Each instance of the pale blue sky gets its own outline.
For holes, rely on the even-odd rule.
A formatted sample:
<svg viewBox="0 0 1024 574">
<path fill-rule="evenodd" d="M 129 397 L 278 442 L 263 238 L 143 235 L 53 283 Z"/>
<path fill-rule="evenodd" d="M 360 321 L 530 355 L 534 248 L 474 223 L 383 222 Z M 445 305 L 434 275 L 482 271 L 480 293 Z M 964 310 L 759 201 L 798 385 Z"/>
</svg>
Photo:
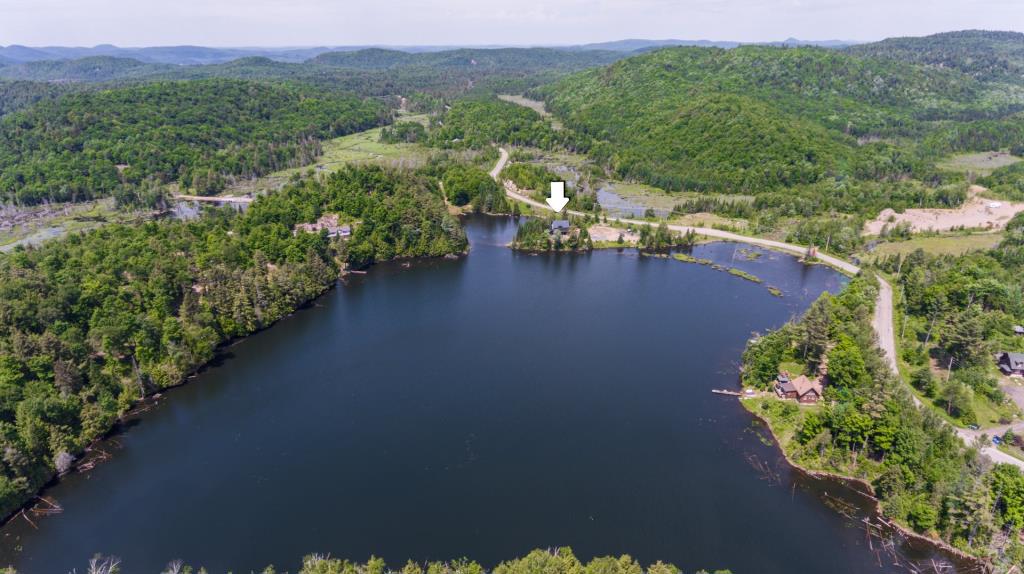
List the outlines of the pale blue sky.
<svg viewBox="0 0 1024 574">
<path fill-rule="evenodd" d="M 896 35 L 920 35 L 957 29 L 976 28 L 1024 31 L 1024 0 L 1015 0 L 440 0 L 0 0 L 0 45 L 92 45 L 105 42 L 126 46 L 186 44 L 217 46 L 295 46 L 381 44 L 398 45 L 449 44 L 569 44 L 638 37 L 754 41 L 779 40 L 787 38 L 873 40 Z"/>
</svg>

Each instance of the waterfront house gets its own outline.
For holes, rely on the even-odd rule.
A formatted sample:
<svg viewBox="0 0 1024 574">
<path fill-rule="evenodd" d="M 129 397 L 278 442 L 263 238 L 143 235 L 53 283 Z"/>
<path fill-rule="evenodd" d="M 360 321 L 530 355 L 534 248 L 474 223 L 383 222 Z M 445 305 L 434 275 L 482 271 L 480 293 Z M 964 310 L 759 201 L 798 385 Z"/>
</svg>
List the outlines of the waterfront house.
<svg viewBox="0 0 1024 574">
<path fill-rule="evenodd" d="M 813 404 L 818 402 L 822 398 L 823 392 L 823 386 L 820 379 L 811 379 L 804 375 L 800 375 L 791 379 L 787 373 L 780 373 L 776 382 L 775 391 L 780 398 L 796 400 L 803 404 Z"/>
<path fill-rule="evenodd" d="M 316 223 L 301 223 L 296 225 L 293 231 L 293 235 L 297 235 L 299 231 L 309 233 L 320 233 L 321 230 L 326 230 L 329 237 L 336 237 L 340 236 L 345 237 L 351 234 L 351 226 L 339 226 L 339 217 L 335 214 L 325 214 L 318 219 Z M 348 235 L 343 234 L 344 228 L 348 228 Z"/>
<path fill-rule="evenodd" d="M 1024 353 L 1012 352 L 1002 352 L 997 357 L 997 363 L 999 368 L 1005 375 L 1012 376 L 1024 376 Z"/>
<path fill-rule="evenodd" d="M 554 220 L 551 225 L 550 230 L 552 234 L 565 235 L 569 233 L 570 229 L 570 222 L 567 220 Z"/>
</svg>

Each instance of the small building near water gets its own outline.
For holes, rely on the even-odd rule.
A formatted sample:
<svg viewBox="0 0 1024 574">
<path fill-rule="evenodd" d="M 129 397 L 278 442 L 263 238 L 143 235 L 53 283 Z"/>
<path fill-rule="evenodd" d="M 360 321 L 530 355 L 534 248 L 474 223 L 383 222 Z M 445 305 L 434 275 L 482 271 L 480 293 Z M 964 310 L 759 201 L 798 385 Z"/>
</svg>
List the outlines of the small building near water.
<svg viewBox="0 0 1024 574">
<path fill-rule="evenodd" d="M 999 369 L 1006 375 L 1011 376 L 1024 376 L 1024 353 L 1012 352 L 1003 352 L 996 356 Z"/>
<path fill-rule="evenodd" d="M 796 400 L 803 404 L 813 404 L 818 402 L 823 397 L 823 385 L 820 379 L 811 379 L 804 375 L 799 376 L 791 379 L 788 373 L 780 373 L 775 385 L 775 392 L 780 398 Z"/>
<path fill-rule="evenodd" d="M 335 214 L 324 214 L 314 223 L 301 223 L 296 225 L 292 234 L 298 234 L 299 232 L 314 233 L 319 233 L 323 230 L 327 231 L 328 237 L 338 237 L 347 238 L 351 236 L 352 230 L 351 225 L 339 225 L 339 216 Z"/>
<path fill-rule="evenodd" d="M 561 235 L 565 235 L 569 233 L 571 228 L 571 223 L 567 220 L 556 220 L 551 223 L 550 232 L 553 234 Z"/>
</svg>

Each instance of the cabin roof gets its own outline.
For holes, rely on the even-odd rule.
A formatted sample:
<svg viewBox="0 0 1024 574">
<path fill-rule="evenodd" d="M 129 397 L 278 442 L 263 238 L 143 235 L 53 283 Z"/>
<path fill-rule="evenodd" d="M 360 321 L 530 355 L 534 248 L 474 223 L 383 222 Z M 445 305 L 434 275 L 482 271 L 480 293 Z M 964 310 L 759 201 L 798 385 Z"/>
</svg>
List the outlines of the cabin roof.
<svg viewBox="0 0 1024 574">
<path fill-rule="evenodd" d="M 805 375 L 801 375 L 793 379 L 782 382 L 780 380 L 780 385 L 783 391 L 787 393 L 791 392 L 795 392 L 799 398 L 810 392 L 813 391 L 820 397 L 823 390 L 820 380 L 816 379 L 810 379 Z"/>
<path fill-rule="evenodd" d="M 1024 369 L 1024 353 L 1014 352 L 1006 352 L 1002 353 L 1002 358 L 1005 358 L 1009 364 L 1010 368 L 1015 370 L 1020 369 Z"/>
</svg>

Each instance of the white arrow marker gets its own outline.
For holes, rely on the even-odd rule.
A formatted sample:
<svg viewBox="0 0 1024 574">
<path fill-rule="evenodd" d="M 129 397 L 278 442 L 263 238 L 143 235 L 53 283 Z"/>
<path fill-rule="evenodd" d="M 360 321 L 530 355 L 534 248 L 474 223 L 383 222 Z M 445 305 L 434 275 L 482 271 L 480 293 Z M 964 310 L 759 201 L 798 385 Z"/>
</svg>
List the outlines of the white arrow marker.
<svg viewBox="0 0 1024 574">
<path fill-rule="evenodd" d="M 564 191 L 565 183 L 561 181 L 551 182 L 550 197 L 545 200 L 548 204 L 556 213 L 561 212 L 568 202 L 570 200 L 564 196 Z"/>
</svg>

